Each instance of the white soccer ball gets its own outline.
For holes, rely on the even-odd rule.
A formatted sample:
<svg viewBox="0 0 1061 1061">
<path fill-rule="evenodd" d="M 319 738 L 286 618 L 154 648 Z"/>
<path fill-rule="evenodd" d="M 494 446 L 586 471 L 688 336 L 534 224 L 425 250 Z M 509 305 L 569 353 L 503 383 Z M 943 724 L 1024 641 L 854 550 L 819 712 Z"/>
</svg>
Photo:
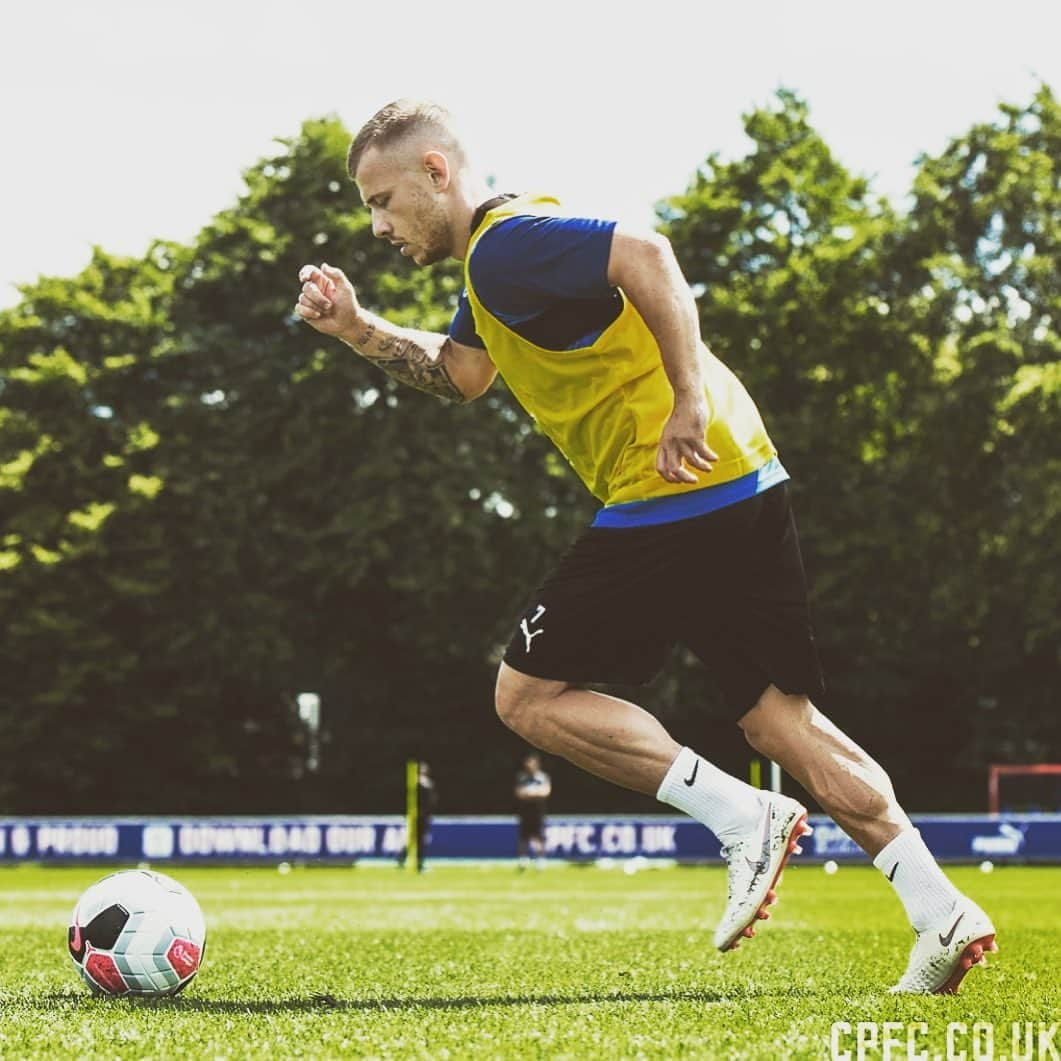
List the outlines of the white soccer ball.
<svg viewBox="0 0 1061 1061">
<path fill-rule="evenodd" d="M 200 966 L 207 941 L 204 917 L 196 900 L 181 884 L 165 874 L 140 869 L 117 872 L 101 879 L 86 890 L 75 907 L 68 933 L 68 950 L 83 980 L 95 994 L 153 996 L 176 994 L 194 978 Z"/>
<path fill-rule="evenodd" d="M 823 863 L 823 869 L 826 874 L 831 875 L 835 874 L 838 870 L 838 864 L 833 860 L 829 860 Z"/>
<path fill-rule="evenodd" d="M 989 860 L 985 860 L 980 863 L 979 869 L 983 873 L 992 873 L 995 865 Z"/>
</svg>

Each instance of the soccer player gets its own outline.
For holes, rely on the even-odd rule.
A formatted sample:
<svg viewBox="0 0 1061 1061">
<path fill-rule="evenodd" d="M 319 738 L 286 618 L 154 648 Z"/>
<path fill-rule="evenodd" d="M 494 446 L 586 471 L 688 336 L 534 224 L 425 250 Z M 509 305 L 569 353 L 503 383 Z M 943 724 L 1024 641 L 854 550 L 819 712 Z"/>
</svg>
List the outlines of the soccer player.
<svg viewBox="0 0 1061 1061">
<path fill-rule="evenodd" d="M 296 314 L 403 382 L 454 403 L 473 402 L 499 374 L 602 505 L 592 524 L 579 536 L 518 618 L 496 682 L 496 708 L 502 720 L 531 744 L 613 782 L 655 797 L 699 820 L 720 839 L 728 866 L 728 898 L 713 941 L 721 951 L 735 947 L 768 912 L 782 867 L 807 829 L 805 808 L 792 798 L 756 790 L 674 741 L 657 719 L 639 706 L 585 687 L 597 683 L 639 684 L 653 677 L 673 644 L 685 644 L 716 677 L 732 716 L 756 752 L 778 762 L 869 855 L 894 888 L 917 934 L 909 963 L 894 992 L 954 992 L 968 969 L 995 947 L 995 929 L 986 914 L 948 881 L 898 803 L 885 771 L 818 709 L 823 685 L 808 615 L 804 575 L 785 471 L 754 403 L 737 378 L 703 343 L 693 297 L 667 240 L 600 219 L 569 216 L 547 195 L 492 195 L 449 112 L 435 103 L 401 100 L 383 107 L 360 130 L 350 147 L 347 166 L 371 215 L 373 232 L 421 267 L 452 257 L 464 263 L 465 288 L 447 335 L 398 327 L 361 307 L 352 282 L 332 264 L 303 266 Z"/>
<path fill-rule="evenodd" d="M 540 757 L 532 752 L 524 758 L 522 768 L 517 774 L 514 792 L 517 801 L 519 822 L 519 864 L 521 869 L 529 865 L 531 854 L 535 857 L 538 868 L 544 868 L 544 832 L 546 804 L 551 792 L 551 778 L 542 770 Z"/>
</svg>

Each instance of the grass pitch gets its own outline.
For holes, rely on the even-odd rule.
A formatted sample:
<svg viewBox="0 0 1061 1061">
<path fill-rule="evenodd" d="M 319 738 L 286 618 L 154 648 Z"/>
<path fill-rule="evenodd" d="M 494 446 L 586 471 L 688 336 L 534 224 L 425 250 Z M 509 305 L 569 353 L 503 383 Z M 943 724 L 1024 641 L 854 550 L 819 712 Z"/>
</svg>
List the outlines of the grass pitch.
<svg viewBox="0 0 1061 1061">
<path fill-rule="evenodd" d="M 906 1058 L 908 1043 L 931 1057 L 965 1049 L 967 1058 L 1010 1055 L 1013 1022 L 1031 1022 L 1035 1057 L 1058 1056 L 1061 1030 L 1038 1046 L 1061 1010 L 1061 868 L 952 869 L 953 880 L 993 914 L 1002 948 L 988 969 L 973 970 L 956 998 L 893 998 L 885 992 L 904 968 L 912 938 L 893 893 L 874 869 L 848 867 L 829 877 L 813 865 L 788 868 L 773 919 L 736 952 L 720 956 L 710 945 L 711 931 L 724 903 L 725 879 L 722 869 L 674 868 L 638 872 L 556 866 L 520 874 L 510 866 L 437 866 L 420 878 L 388 866 L 347 869 L 175 869 L 205 909 L 209 942 L 203 969 L 184 995 L 157 1001 L 98 999 L 87 994 L 64 948 L 67 919 L 79 893 L 106 870 L 25 867 L 0 869 L 0 1058 L 551 1058 L 829 1058 L 833 1022 L 851 1024 L 835 1045 L 857 1057 L 857 1022 L 895 1022 L 904 1029 L 889 1056 Z M 884 1057 L 881 1041 L 862 1056 Z M 989 1028 L 995 1053 L 984 1052 Z"/>
</svg>

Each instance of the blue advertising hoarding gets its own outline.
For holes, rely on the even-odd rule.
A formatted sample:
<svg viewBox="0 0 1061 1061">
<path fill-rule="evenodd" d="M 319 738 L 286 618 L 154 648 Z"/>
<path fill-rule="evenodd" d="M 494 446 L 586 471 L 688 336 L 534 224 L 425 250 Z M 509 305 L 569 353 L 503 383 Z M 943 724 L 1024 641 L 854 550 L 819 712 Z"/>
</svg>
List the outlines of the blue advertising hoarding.
<svg viewBox="0 0 1061 1061">
<path fill-rule="evenodd" d="M 262 818 L 0 819 L 0 863 L 98 861 L 162 863 L 315 861 L 347 864 L 365 859 L 400 860 L 405 850 L 405 820 L 398 816 L 306 817 Z M 571 861 L 642 858 L 698 862 L 720 861 L 719 843 L 705 828 L 688 818 L 642 816 L 629 818 L 556 816 L 549 819 L 544 836 L 549 858 Z M 1061 862 L 1061 815 L 913 816 L 930 849 L 941 861 Z M 429 857 L 449 859 L 500 859 L 516 857 L 517 827 L 514 817 L 439 817 L 432 823 Z M 825 817 L 811 816 L 814 834 L 803 841 L 805 860 L 867 861 L 866 857 L 840 828 Z"/>
</svg>

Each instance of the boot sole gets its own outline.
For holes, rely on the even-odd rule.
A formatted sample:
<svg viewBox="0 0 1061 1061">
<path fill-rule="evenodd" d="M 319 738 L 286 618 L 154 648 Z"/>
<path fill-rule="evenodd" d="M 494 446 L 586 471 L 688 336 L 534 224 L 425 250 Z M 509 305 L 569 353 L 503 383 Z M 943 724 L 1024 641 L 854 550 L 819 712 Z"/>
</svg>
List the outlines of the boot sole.
<svg viewBox="0 0 1061 1061">
<path fill-rule="evenodd" d="M 998 947 L 995 941 L 995 934 L 991 933 L 972 941 L 965 946 L 948 979 L 931 993 L 938 994 L 957 994 L 960 984 L 969 971 L 976 965 L 986 965 L 985 952 L 998 952 Z"/>
</svg>

